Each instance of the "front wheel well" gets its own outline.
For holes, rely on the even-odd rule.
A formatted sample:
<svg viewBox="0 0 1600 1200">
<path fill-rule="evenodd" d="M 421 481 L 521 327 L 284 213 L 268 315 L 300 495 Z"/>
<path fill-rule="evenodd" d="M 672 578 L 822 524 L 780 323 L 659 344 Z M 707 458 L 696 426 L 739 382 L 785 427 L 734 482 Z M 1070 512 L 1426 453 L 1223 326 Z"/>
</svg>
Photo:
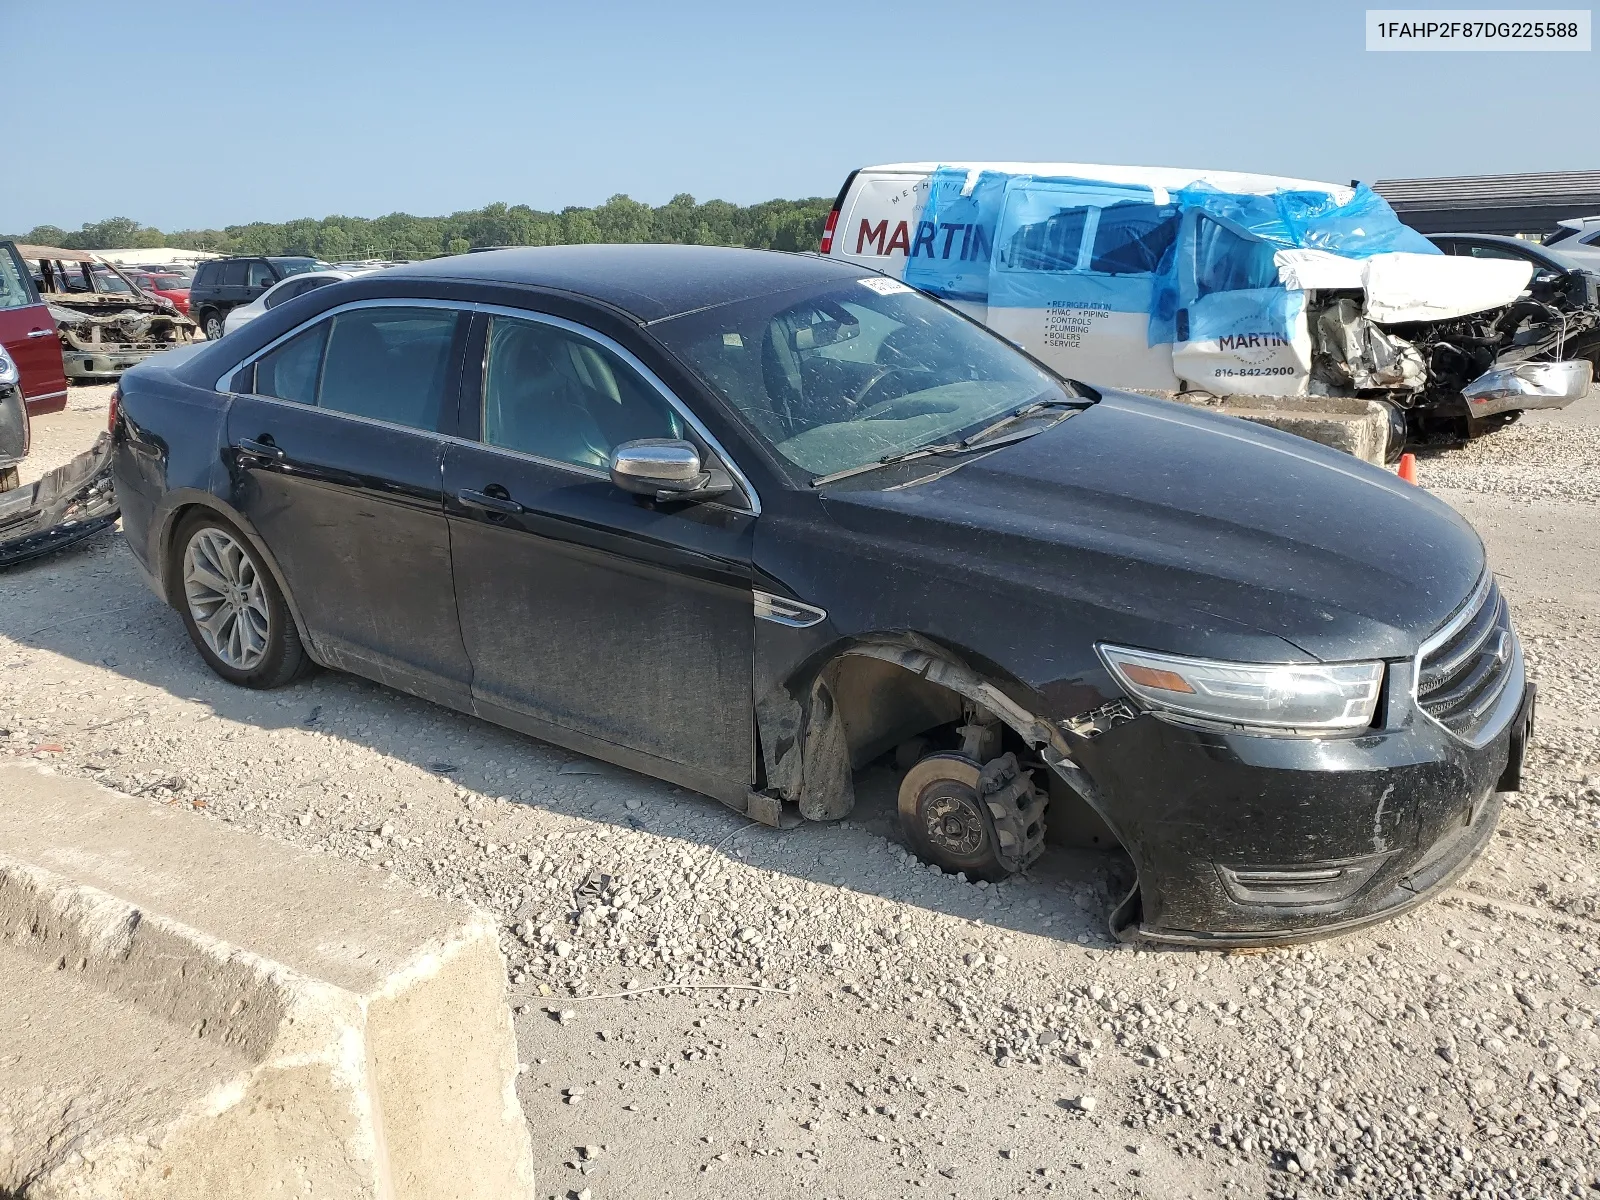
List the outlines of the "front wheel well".
<svg viewBox="0 0 1600 1200">
<path fill-rule="evenodd" d="M 1002 726 L 1003 747 L 1044 765 L 1052 777 L 1049 790 L 1065 829 L 1077 829 L 1090 844 L 1123 843 L 1107 815 L 1099 792 L 1073 757 L 1064 733 L 1032 710 L 1024 686 L 993 671 L 981 672 L 949 648 L 917 635 L 898 634 L 858 639 L 839 646 L 802 668 L 785 686 L 774 689 L 756 706 L 765 783 L 782 798 L 797 803 L 803 816 L 817 820 L 841 819 L 854 808 L 852 772 L 919 737 L 960 724 L 974 710 Z"/>
</svg>

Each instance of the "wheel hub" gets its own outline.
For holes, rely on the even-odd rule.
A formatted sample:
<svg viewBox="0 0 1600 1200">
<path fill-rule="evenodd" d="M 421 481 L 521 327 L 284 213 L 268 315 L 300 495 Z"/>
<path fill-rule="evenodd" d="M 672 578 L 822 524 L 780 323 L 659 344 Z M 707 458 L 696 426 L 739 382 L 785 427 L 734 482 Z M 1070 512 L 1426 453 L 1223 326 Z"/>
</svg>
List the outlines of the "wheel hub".
<svg viewBox="0 0 1600 1200">
<path fill-rule="evenodd" d="M 975 797 L 960 794 L 958 785 L 937 786 L 940 794 L 926 796 L 923 808 L 929 841 L 943 851 L 961 857 L 971 857 L 983 847 L 987 834 Z"/>
</svg>

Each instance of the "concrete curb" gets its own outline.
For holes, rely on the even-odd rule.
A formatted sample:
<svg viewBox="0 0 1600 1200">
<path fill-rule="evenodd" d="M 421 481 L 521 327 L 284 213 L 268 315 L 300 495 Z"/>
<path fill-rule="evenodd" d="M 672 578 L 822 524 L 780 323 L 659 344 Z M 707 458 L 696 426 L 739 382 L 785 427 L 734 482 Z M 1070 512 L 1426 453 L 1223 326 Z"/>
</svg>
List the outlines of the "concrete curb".
<svg viewBox="0 0 1600 1200">
<path fill-rule="evenodd" d="M 528 1197 L 533 1191 L 531 1143 L 515 1092 L 516 1052 L 495 925 L 487 913 L 430 898 L 390 878 L 83 782 L 7 766 L 0 769 L 0 1191 L 41 1198 L 368 1197 L 374 1200 Z"/>
</svg>

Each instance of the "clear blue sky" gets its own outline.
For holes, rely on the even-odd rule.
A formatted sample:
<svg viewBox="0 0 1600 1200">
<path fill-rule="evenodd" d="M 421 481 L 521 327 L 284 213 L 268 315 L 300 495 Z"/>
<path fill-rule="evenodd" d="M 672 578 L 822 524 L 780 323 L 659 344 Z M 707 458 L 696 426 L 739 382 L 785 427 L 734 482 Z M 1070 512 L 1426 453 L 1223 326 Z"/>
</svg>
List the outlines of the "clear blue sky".
<svg viewBox="0 0 1600 1200">
<path fill-rule="evenodd" d="M 438 214 L 500 200 L 545 208 L 598 203 L 618 191 L 657 205 L 679 192 L 740 202 L 833 193 L 851 167 L 877 161 L 955 158 L 1061 160 L 1232 168 L 1331 179 L 1600 168 L 1600 61 L 1592 54 L 1383 54 L 1364 51 L 1363 4 L 1014 0 L 800 3 L 706 0 L 527 3 L 439 0 L 130 3 L 126 0 L 0 0 L 0 41 L 12 72 L 0 113 L 6 184 L 0 191 L 0 231 L 128 216 L 168 230 L 321 215 Z"/>
</svg>

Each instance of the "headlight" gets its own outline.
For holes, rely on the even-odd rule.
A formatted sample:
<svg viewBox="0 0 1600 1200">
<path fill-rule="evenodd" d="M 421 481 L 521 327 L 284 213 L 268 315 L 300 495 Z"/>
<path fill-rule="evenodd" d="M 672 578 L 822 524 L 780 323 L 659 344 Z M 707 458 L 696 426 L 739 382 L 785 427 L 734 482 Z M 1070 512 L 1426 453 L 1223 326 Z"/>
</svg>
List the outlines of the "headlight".
<svg viewBox="0 0 1600 1200">
<path fill-rule="evenodd" d="M 19 369 L 3 345 L 0 345 L 0 388 L 5 388 L 17 385 L 20 379 Z"/>
<path fill-rule="evenodd" d="M 1327 664 L 1256 664 L 1223 662 L 1161 654 L 1102 644 L 1098 648 L 1107 666 L 1126 691 L 1152 708 L 1195 719 L 1257 728 L 1265 732 L 1315 732 L 1353 730 L 1369 726 L 1377 706 L 1384 669 L 1382 662 Z"/>
</svg>

